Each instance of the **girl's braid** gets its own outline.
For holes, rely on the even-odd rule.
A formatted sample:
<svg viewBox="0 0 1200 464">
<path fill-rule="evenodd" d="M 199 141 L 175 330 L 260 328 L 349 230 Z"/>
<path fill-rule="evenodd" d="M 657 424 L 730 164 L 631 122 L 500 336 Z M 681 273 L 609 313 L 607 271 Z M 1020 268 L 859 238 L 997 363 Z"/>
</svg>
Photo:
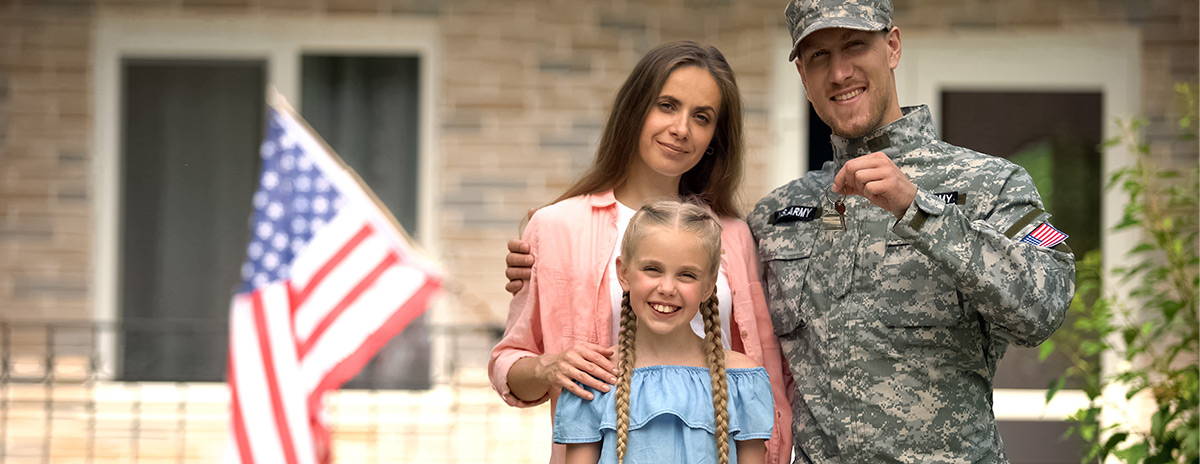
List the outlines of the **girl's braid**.
<svg viewBox="0 0 1200 464">
<path fill-rule="evenodd" d="M 624 291 L 621 302 L 620 331 L 618 335 L 618 382 L 616 394 L 617 430 L 617 445 L 618 463 L 622 463 L 627 448 L 629 421 L 629 402 L 632 376 L 635 362 L 635 354 L 634 343 L 636 335 L 637 317 L 631 308 L 629 291 Z"/>
<path fill-rule="evenodd" d="M 715 286 L 712 295 L 700 306 L 704 323 L 706 338 L 707 361 L 711 379 L 713 396 L 712 400 L 714 409 L 716 426 L 715 433 L 719 464 L 729 464 L 729 437 L 728 396 L 725 363 L 725 355 L 721 340 L 721 329 L 718 308 L 718 302 Z"/>
</svg>

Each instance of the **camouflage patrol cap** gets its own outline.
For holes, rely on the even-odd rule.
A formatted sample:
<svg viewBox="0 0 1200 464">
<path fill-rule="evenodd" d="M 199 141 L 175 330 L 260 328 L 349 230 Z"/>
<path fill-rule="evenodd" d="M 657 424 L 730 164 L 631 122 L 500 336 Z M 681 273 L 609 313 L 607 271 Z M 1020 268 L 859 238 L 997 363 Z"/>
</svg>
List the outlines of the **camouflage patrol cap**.
<svg viewBox="0 0 1200 464">
<path fill-rule="evenodd" d="M 785 13 L 793 43 L 793 48 L 788 58 L 789 62 L 795 59 L 798 46 L 802 40 L 814 31 L 830 28 L 842 28 L 871 31 L 890 29 L 893 11 L 891 0 L 792 0 L 786 8 Z"/>
</svg>

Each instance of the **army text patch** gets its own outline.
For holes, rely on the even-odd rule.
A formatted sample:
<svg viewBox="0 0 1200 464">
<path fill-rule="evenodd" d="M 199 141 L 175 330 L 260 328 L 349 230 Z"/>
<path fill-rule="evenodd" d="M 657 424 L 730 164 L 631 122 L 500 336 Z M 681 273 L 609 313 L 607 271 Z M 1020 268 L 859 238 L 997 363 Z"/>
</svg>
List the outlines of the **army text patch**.
<svg viewBox="0 0 1200 464">
<path fill-rule="evenodd" d="M 946 204 L 956 204 L 960 205 L 965 204 L 965 194 L 961 194 L 955 190 L 954 192 L 934 193 L 933 195 L 940 199 Z"/>
<path fill-rule="evenodd" d="M 773 213 L 769 222 L 771 224 L 779 224 L 799 221 L 806 222 L 814 220 L 819 214 L 820 209 L 814 206 L 800 206 L 793 205 L 784 208 Z"/>
</svg>

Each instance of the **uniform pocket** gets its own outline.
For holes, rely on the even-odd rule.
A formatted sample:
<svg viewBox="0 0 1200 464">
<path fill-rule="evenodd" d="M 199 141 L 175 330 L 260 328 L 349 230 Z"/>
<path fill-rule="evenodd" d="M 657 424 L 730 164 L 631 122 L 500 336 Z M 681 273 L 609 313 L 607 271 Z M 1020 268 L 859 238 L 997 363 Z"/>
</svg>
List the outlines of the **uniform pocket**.
<svg viewBox="0 0 1200 464">
<path fill-rule="evenodd" d="M 807 325 L 806 316 L 802 311 L 802 293 L 808 272 L 816 231 L 802 229 L 797 227 L 777 227 L 779 228 L 759 241 L 759 254 L 763 261 L 765 270 L 763 278 L 774 331 L 778 337 L 790 334 Z"/>
<path fill-rule="evenodd" d="M 879 299 L 876 303 L 881 321 L 889 327 L 920 327 L 953 326 L 961 324 L 964 318 L 961 300 L 951 276 L 942 270 L 925 255 L 903 240 L 891 239 L 886 242 L 886 249 L 879 271 Z"/>
</svg>

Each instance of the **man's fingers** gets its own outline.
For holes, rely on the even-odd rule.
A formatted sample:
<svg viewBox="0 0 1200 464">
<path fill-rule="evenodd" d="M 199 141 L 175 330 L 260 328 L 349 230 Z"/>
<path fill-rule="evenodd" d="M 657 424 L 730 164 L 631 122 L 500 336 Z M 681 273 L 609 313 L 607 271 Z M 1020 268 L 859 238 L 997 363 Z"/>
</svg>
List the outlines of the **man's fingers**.
<svg viewBox="0 0 1200 464">
<path fill-rule="evenodd" d="M 528 244 L 524 241 L 520 239 L 510 239 L 507 243 L 508 250 L 513 253 L 529 254 L 529 248 Z"/>
<path fill-rule="evenodd" d="M 510 280 L 530 280 L 532 273 L 531 268 L 527 267 L 514 267 L 510 266 L 506 268 L 505 273 L 506 278 Z"/>
<path fill-rule="evenodd" d="M 528 253 L 509 252 L 506 256 L 505 260 L 508 267 L 530 268 L 534 262 L 534 258 Z"/>
<path fill-rule="evenodd" d="M 505 290 L 509 293 L 514 295 L 520 291 L 523 288 L 524 282 L 523 280 L 510 280 L 505 286 Z"/>
</svg>

